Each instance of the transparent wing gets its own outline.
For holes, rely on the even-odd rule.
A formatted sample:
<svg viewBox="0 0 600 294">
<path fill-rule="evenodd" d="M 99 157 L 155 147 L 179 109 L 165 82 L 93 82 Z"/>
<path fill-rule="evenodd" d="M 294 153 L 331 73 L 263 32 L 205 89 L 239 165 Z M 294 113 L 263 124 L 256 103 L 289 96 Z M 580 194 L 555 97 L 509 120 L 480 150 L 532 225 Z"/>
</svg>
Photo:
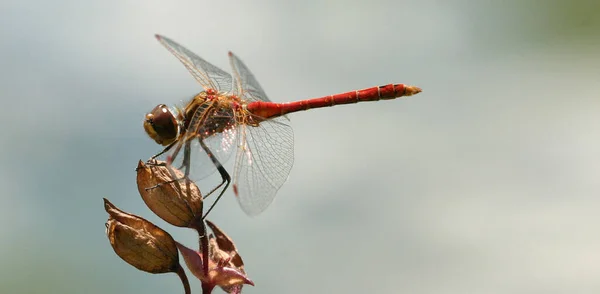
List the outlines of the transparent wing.
<svg viewBox="0 0 600 294">
<path fill-rule="evenodd" d="M 268 98 L 266 94 L 254 76 L 251 72 L 241 60 L 235 55 L 231 52 L 229 52 L 229 57 L 232 69 L 233 74 L 235 79 L 235 84 L 232 90 L 237 95 L 244 100 L 249 102 L 254 101 L 262 101 L 271 102 Z"/>
<path fill-rule="evenodd" d="M 181 145 L 181 149 L 176 155 L 174 152 L 178 146 L 174 146 L 174 149 L 166 154 L 174 159 L 172 165 L 183 171 L 185 166 L 189 166 L 189 178 L 194 181 L 199 181 L 205 179 L 216 172 L 216 167 L 213 163 L 208 155 L 201 146 L 197 139 L 189 140 L 189 158 L 187 162 L 184 162 L 185 154 L 185 146 L 187 143 L 182 140 L 179 144 Z M 223 145 L 223 138 L 224 134 L 217 134 L 204 139 L 204 143 L 208 146 L 211 151 L 223 166 L 230 158 L 233 152 L 230 151 L 234 148 L 227 150 L 218 148 Z M 203 193 L 211 190 L 206 188 L 202 188 Z"/>
<path fill-rule="evenodd" d="M 293 150 L 293 132 L 291 127 L 285 123 L 285 119 L 280 117 L 261 122 L 257 127 L 241 124 L 238 131 L 239 141 L 234 170 L 233 181 L 234 192 L 242 209 L 247 214 L 251 216 L 257 215 L 266 209 L 273 200 L 278 190 L 287 179 L 292 167 L 294 159 Z"/>
<path fill-rule="evenodd" d="M 218 129 L 219 131 L 205 138 L 204 141 L 209 149 L 223 166 L 228 161 L 237 145 L 238 135 L 238 129 L 234 118 L 232 109 L 219 109 L 212 112 L 210 116 L 201 125 L 201 127 L 198 132 L 200 134 L 206 134 Z M 217 167 L 210 161 L 210 169 L 214 171 Z"/>
<path fill-rule="evenodd" d="M 163 36 L 157 35 L 155 36 L 161 44 L 165 46 L 168 50 L 180 60 L 188 70 L 201 85 L 205 90 L 212 89 L 222 92 L 227 92 L 231 91 L 232 81 L 231 75 L 206 61 L 184 47 L 172 40 Z"/>
</svg>

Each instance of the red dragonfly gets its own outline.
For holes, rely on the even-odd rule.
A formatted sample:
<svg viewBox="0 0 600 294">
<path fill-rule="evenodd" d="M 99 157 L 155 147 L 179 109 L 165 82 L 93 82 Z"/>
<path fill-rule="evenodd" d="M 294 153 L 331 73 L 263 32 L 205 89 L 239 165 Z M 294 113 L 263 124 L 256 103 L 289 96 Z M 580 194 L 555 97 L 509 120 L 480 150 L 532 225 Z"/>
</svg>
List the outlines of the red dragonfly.
<svg viewBox="0 0 600 294">
<path fill-rule="evenodd" d="M 285 103 L 277 103 L 271 102 L 251 72 L 237 56 L 229 51 L 229 59 L 232 69 L 233 76 L 207 62 L 179 44 L 163 36 L 156 35 L 157 40 L 176 56 L 205 90 L 196 95 L 182 108 L 170 108 L 163 104 L 158 105 L 145 117 L 144 128 L 148 135 L 159 144 L 165 146 L 164 150 L 152 157 L 149 162 L 170 150 L 165 164 L 171 165 L 183 148 L 182 165 L 185 175 L 189 176 L 192 150 L 202 148 L 201 157 L 210 161 L 202 166 L 202 178 L 218 170 L 223 181 L 205 196 L 209 195 L 225 184 L 219 195 L 205 215 L 206 216 L 218 201 L 231 182 L 231 177 L 222 165 L 229 157 L 233 150 L 237 149 L 233 172 L 233 191 L 241 207 L 246 214 L 253 216 L 265 210 L 275 197 L 276 193 L 288 177 L 293 163 L 293 132 L 285 115 L 289 113 L 316 108 L 370 101 L 393 99 L 404 96 L 410 96 L 421 92 L 421 88 L 400 84 L 391 84 L 317 98 Z"/>
</svg>

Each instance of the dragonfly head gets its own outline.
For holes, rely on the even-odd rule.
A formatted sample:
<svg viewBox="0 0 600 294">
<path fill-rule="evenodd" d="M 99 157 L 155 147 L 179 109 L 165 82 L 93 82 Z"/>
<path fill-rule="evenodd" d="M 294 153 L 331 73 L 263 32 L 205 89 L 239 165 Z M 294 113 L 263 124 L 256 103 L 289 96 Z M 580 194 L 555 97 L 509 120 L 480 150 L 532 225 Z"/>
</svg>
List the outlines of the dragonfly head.
<svg viewBox="0 0 600 294">
<path fill-rule="evenodd" d="M 179 132 L 179 124 L 176 116 L 165 104 L 159 104 L 146 115 L 143 125 L 145 130 L 149 137 L 156 141 L 159 144 L 165 146 L 169 145 L 177 139 Z"/>
</svg>

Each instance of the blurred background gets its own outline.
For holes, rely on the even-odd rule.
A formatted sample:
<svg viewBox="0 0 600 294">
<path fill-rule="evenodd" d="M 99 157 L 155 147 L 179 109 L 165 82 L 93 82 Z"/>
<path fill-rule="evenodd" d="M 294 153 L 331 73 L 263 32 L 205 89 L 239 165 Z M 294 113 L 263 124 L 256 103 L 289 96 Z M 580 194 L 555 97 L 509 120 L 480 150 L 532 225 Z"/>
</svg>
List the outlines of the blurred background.
<svg viewBox="0 0 600 294">
<path fill-rule="evenodd" d="M 162 149 L 143 133 L 142 117 L 158 103 L 180 104 L 202 89 L 182 65 L 152 37 L 156 32 L 172 38 L 215 65 L 229 71 L 227 51 L 232 50 L 248 65 L 273 101 L 282 102 L 321 96 L 389 83 L 405 83 L 423 87 L 423 93 L 409 98 L 307 111 L 290 115 L 295 134 L 295 162 L 290 176 L 267 211 L 255 218 L 245 216 L 229 190 L 210 218 L 235 240 L 256 287 L 245 287 L 244 293 L 600 293 L 600 99 L 600 1 L 519 1 L 306 1 L 290 3 L 279 1 L 0 1 L 0 98 L 2 102 L 0 169 L 0 293 L 184 293 L 174 274 L 150 275 L 132 268 L 115 255 L 104 233 L 103 196 L 124 210 L 144 216 L 192 247 L 197 240 L 192 231 L 171 227 L 146 209 L 136 189 L 134 166 Z M 200 293 L 199 281 L 192 280 L 193 293 Z"/>
</svg>

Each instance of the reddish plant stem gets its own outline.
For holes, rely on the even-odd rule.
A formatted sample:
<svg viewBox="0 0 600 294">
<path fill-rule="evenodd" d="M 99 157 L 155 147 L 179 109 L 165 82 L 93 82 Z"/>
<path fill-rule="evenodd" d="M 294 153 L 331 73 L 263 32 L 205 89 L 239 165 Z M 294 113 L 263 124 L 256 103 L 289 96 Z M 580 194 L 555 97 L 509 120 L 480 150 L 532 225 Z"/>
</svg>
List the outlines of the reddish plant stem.
<svg viewBox="0 0 600 294">
<path fill-rule="evenodd" d="M 180 278 L 184 287 L 185 293 L 186 294 L 191 294 L 191 290 L 189 282 L 184 270 L 182 266 L 180 264 L 176 270 L 176 273 Z"/>
<path fill-rule="evenodd" d="M 212 293 L 212 289 L 213 290 L 215 286 L 211 284 L 208 284 L 202 283 L 202 293 L 204 294 L 208 294 Z"/>
<path fill-rule="evenodd" d="M 206 226 L 203 220 L 202 215 L 201 215 L 192 222 L 191 227 L 197 231 L 199 235 L 199 249 L 201 253 L 202 257 L 204 274 L 208 276 L 209 264 L 209 254 L 208 235 L 206 231 Z"/>
</svg>

